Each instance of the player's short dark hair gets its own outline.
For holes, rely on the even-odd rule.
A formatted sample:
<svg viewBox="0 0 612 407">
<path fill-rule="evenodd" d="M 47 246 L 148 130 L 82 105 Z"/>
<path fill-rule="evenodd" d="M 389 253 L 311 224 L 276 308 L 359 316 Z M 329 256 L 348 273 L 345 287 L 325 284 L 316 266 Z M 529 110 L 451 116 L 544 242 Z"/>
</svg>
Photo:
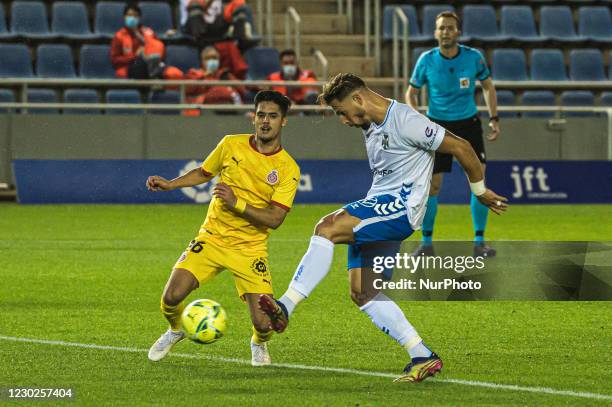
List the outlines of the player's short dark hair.
<svg viewBox="0 0 612 407">
<path fill-rule="evenodd" d="M 455 19 L 458 31 L 459 30 L 461 29 L 461 21 L 459 17 L 455 12 L 449 10 L 441 12 L 437 15 L 435 21 L 437 22 L 438 19 L 443 18 L 451 18 Z"/>
<path fill-rule="evenodd" d="M 281 50 L 279 57 L 279 59 L 281 59 L 286 56 L 290 56 L 297 57 L 295 50 L 291 49 L 286 49 L 282 51 Z"/>
<path fill-rule="evenodd" d="M 282 115 L 286 116 L 287 113 L 291 104 L 291 100 L 279 92 L 271 90 L 264 90 L 257 93 L 254 99 L 255 108 L 256 110 L 260 102 L 272 102 L 276 104 L 280 107 Z"/>
<path fill-rule="evenodd" d="M 140 7 L 139 7 L 137 3 L 133 2 L 129 2 L 124 8 L 123 13 L 124 17 L 127 14 L 129 10 L 133 10 L 137 12 L 139 16 L 142 16 L 142 12 Z"/>
<path fill-rule="evenodd" d="M 334 100 L 341 101 L 354 91 L 358 89 L 366 88 L 365 82 L 361 78 L 354 74 L 350 73 L 339 73 L 324 85 L 321 93 L 318 97 L 319 103 L 324 103 L 328 105 Z"/>
</svg>

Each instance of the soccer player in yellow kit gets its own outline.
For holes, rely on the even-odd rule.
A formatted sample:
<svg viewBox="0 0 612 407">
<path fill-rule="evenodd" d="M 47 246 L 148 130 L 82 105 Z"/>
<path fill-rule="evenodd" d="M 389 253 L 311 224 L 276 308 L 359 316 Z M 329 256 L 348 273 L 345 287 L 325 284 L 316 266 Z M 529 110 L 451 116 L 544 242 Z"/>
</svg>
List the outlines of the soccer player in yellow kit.
<svg viewBox="0 0 612 407">
<path fill-rule="evenodd" d="M 171 326 L 151 347 L 148 356 L 153 361 L 162 360 L 175 344 L 184 338 L 180 320 L 185 298 L 194 290 L 227 268 L 233 274 L 239 297 L 248 305 L 253 325 L 253 334 L 251 339 L 252 365 L 257 366 L 270 364 L 271 360 L 266 344 L 273 333 L 268 316 L 259 309 L 257 299 L 262 294 L 272 294 L 271 276 L 268 264 L 267 243 L 270 228 L 275 229 L 281 225 L 292 205 L 300 177 L 299 167 L 289 154 L 281 148 L 281 129 L 287 122 L 286 116 L 290 103 L 289 99 L 276 91 L 260 91 L 255 98 L 254 134 L 241 134 L 225 136 L 200 167 L 170 181 L 156 175 L 148 178 L 146 184 L 150 191 L 165 191 L 202 184 L 219 175 L 220 179 L 213 191 L 213 197 L 206 216 L 197 236 L 177 261 L 163 292 L 161 300 L 161 310 Z"/>
</svg>

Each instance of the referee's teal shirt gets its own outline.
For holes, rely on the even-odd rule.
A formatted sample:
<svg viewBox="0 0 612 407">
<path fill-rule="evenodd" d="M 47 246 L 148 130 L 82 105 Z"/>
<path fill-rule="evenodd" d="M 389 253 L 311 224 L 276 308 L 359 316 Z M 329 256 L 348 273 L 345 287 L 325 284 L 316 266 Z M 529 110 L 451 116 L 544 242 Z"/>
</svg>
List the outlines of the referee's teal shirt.
<svg viewBox="0 0 612 407">
<path fill-rule="evenodd" d="M 452 58 L 443 57 L 439 48 L 434 48 L 422 54 L 416 64 L 409 84 L 415 88 L 420 88 L 427 85 L 429 98 L 429 102 L 427 115 L 431 118 L 444 121 L 455 121 L 469 118 L 477 114 L 475 99 L 475 82 L 485 80 L 490 76 L 490 72 L 482 55 L 478 50 L 467 46 L 459 45 L 458 54 Z"/>
</svg>

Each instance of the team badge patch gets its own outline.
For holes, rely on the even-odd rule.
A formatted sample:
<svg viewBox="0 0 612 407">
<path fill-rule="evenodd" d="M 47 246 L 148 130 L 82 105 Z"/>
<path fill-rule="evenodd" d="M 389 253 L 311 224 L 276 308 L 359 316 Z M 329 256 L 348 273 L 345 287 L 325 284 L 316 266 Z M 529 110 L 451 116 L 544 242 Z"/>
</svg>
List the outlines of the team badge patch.
<svg viewBox="0 0 612 407">
<path fill-rule="evenodd" d="M 267 182 L 271 185 L 275 185 L 279 180 L 278 171 L 276 170 L 272 170 L 267 176 Z"/>
<path fill-rule="evenodd" d="M 251 270 L 256 273 L 262 275 L 266 275 L 268 272 L 268 268 L 267 259 L 263 257 L 260 257 L 255 259 L 251 265 Z"/>
<path fill-rule="evenodd" d="M 460 88 L 463 89 L 469 88 L 470 84 L 470 79 L 465 77 L 464 78 L 460 78 Z"/>
</svg>

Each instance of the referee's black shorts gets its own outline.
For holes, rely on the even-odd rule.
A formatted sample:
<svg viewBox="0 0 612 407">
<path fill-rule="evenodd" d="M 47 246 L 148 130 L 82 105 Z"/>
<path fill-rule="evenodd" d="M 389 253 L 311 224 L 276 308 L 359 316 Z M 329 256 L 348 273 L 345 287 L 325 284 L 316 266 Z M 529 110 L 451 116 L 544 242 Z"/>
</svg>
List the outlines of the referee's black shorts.
<svg viewBox="0 0 612 407">
<path fill-rule="evenodd" d="M 444 121 L 431 118 L 430 119 L 456 135 L 468 141 L 475 151 L 481 163 L 486 163 L 486 155 L 484 146 L 482 125 L 480 119 L 476 115 L 467 119 L 455 121 Z M 453 155 L 436 152 L 435 157 L 433 173 L 451 172 Z"/>
</svg>

